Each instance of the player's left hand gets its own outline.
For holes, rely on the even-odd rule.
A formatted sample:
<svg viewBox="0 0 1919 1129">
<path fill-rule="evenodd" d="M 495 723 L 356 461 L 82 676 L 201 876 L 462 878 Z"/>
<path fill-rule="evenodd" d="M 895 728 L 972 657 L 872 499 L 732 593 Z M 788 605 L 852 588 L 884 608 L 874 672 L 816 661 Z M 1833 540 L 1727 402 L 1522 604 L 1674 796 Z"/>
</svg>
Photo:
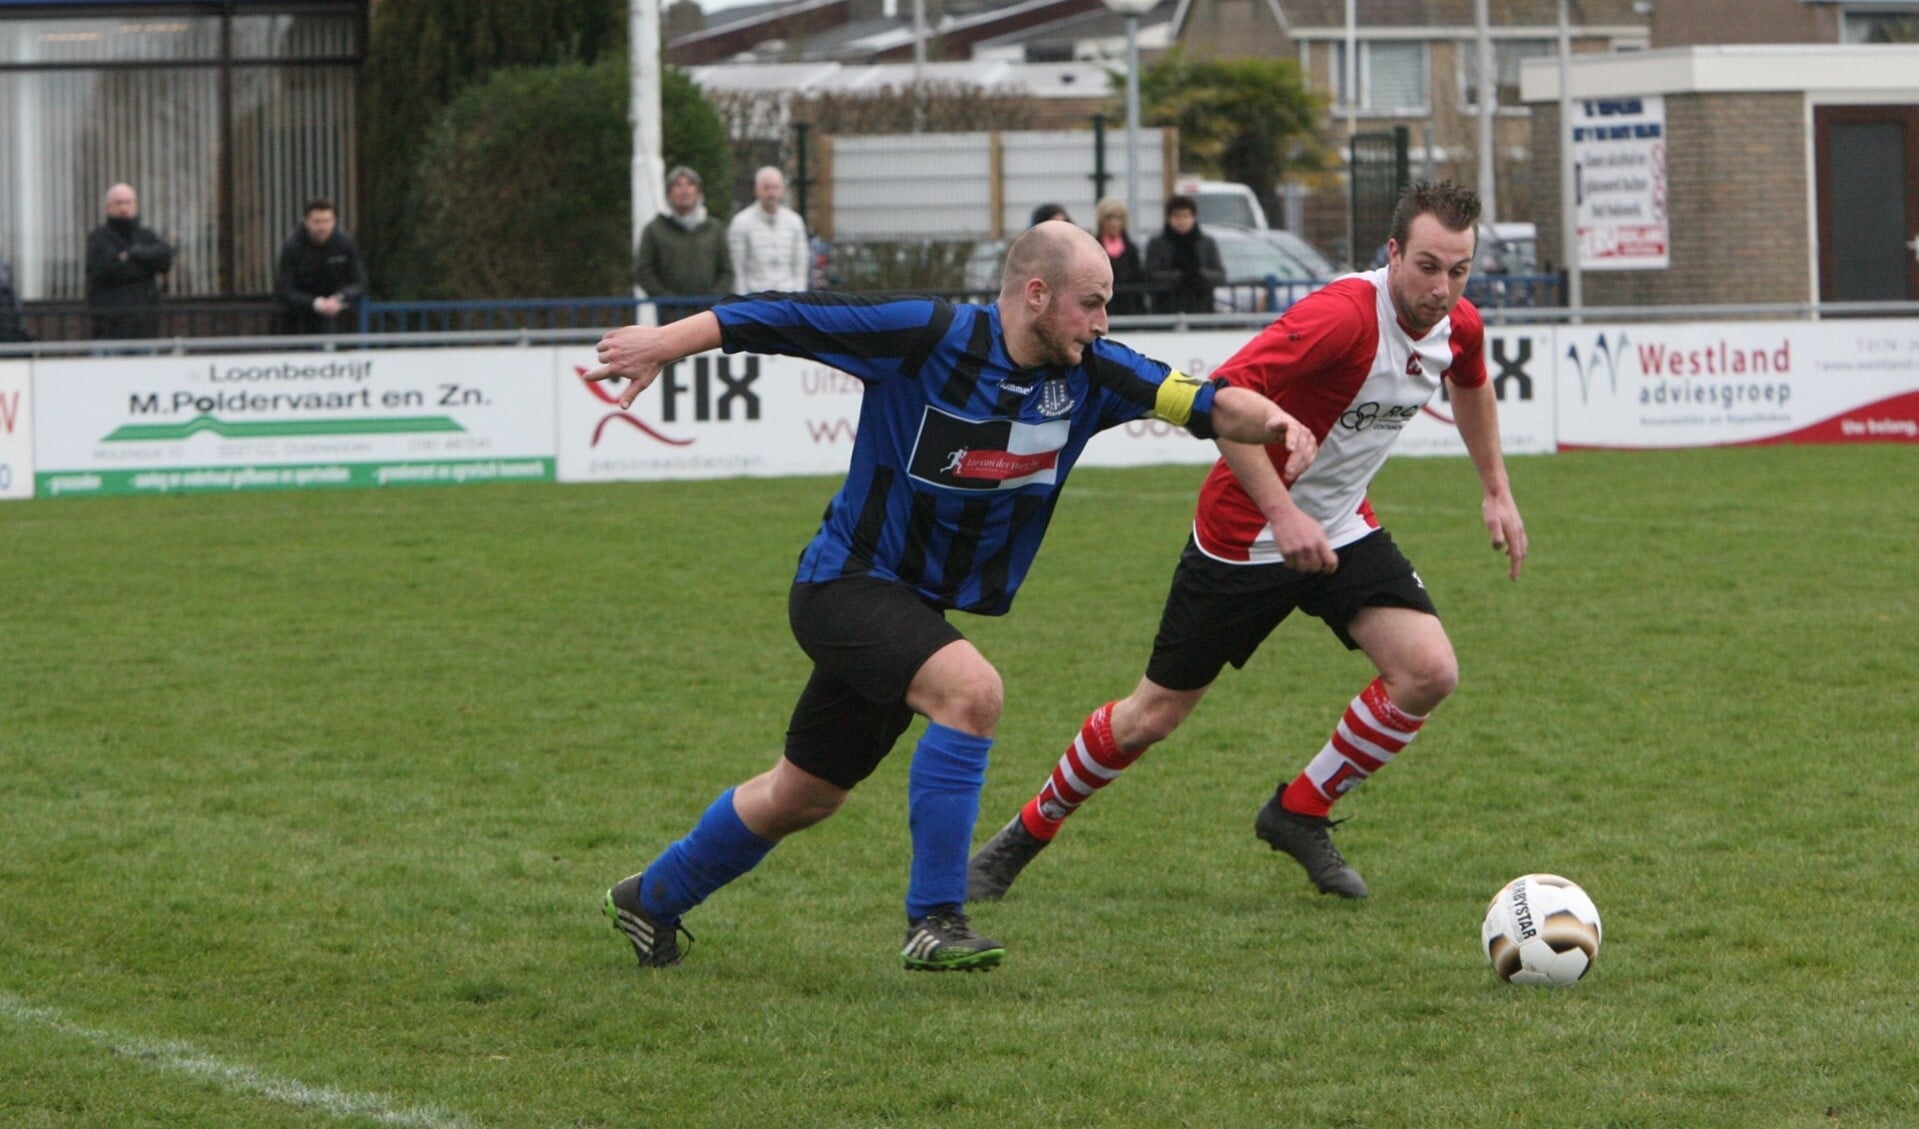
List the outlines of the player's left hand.
<svg viewBox="0 0 1919 1129">
<path fill-rule="evenodd" d="M 1528 551 L 1528 540 L 1524 524 L 1511 497 L 1503 496 L 1486 496 L 1482 502 L 1482 518 L 1490 533 L 1494 550 L 1504 552 L 1510 560 L 1509 579 L 1517 580 Z"/>
</svg>

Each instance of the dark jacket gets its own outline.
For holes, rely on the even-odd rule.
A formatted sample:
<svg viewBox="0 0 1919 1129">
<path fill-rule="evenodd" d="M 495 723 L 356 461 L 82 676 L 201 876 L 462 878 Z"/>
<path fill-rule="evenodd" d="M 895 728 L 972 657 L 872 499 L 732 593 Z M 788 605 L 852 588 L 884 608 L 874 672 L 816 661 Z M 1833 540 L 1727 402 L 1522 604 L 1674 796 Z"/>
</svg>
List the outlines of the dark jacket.
<svg viewBox="0 0 1919 1129">
<path fill-rule="evenodd" d="M 1144 269 L 1155 288 L 1154 313 L 1210 313 L 1215 311 L 1214 289 L 1228 280 L 1216 242 L 1196 224 L 1183 236 L 1166 227 L 1149 241 Z"/>
<path fill-rule="evenodd" d="M 32 336 L 25 331 L 20 303 L 13 279 L 11 264 L 0 258 L 0 343 L 32 341 Z"/>
<path fill-rule="evenodd" d="M 701 220 L 690 229 L 668 213 L 657 216 L 643 229 L 634 266 L 634 279 L 647 295 L 657 300 L 680 296 L 706 298 L 731 293 L 735 287 L 725 225 L 701 212 Z M 657 301 L 656 308 L 659 325 L 669 323 L 711 307 L 711 301 L 681 303 Z"/>
<path fill-rule="evenodd" d="M 1124 246 L 1119 255 L 1108 254 L 1113 274 L 1114 288 L 1112 300 L 1108 304 L 1108 313 L 1115 316 L 1142 314 L 1148 312 L 1147 295 L 1150 288 L 1138 248 L 1128 235 L 1122 235 Z"/>
<path fill-rule="evenodd" d="M 110 219 L 87 237 L 86 290 L 96 339 L 149 338 L 158 334 L 159 276 L 171 269 L 174 250 L 151 229 L 139 225 L 137 219 Z"/>
<path fill-rule="evenodd" d="M 303 225 L 297 227 L 283 245 L 278 258 L 276 298 L 280 304 L 279 331 L 284 333 L 309 334 L 352 332 L 356 324 L 346 317 L 352 305 L 362 299 L 369 287 L 362 262 L 351 239 L 336 228 L 324 244 L 313 244 Z M 315 298 L 342 296 L 350 308 L 338 317 L 324 318 L 312 308 Z"/>
</svg>

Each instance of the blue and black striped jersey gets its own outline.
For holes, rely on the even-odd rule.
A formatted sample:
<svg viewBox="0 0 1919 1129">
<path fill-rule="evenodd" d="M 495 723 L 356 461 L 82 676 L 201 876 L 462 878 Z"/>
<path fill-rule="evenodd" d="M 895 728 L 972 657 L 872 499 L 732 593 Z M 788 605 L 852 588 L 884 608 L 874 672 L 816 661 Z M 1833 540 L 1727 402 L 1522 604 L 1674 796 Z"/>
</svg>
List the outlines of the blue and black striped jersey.
<svg viewBox="0 0 1919 1129">
<path fill-rule="evenodd" d="M 961 305 L 929 297 L 871 298 L 813 292 L 730 298 L 715 306 L 725 350 L 810 358 L 860 379 L 865 386 L 848 476 L 799 562 L 796 582 L 814 582 L 861 574 L 904 582 L 935 606 L 992 615 L 1006 611 L 1034 559 L 1069 471 L 1095 433 L 1152 414 L 1210 438 L 1214 384 L 1198 382 L 1116 343 L 1098 340 L 1072 368 L 1018 369 L 1008 355 L 996 305 Z"/>
</svg>

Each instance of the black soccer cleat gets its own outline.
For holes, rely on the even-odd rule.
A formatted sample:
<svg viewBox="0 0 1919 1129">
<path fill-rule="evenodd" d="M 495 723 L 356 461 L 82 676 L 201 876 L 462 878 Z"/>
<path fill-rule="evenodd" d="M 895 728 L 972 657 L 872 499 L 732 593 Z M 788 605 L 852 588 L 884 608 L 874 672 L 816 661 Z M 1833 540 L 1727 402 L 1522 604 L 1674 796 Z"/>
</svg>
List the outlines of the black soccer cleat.
<svg viewBox="0 0 1919 1129">
<path fill-rule="evenodd" d="M 678 935 L 684 933 L 690 946 L 694 938 L 677 920 L 660 918 L 645 909 L 639 897 L 644 872 L 622 880 L 609 888 L 604 897 L 603 911 L 615 928 L 631 942 L 641 967 L 666 967 L 680 964 L 684 954 L 678 942 Z"/>
<path fill-rule="evenodd" d="M 968 901 L 995 901 L 1002 898 L 1023 869 L 1051 841 L 1038 838 L 1027 830 L 1020 816 L 1016 816 L 990 839 L 968 860 Z"/>
<path fill-rule="evenodd" d="M 1273 850 L 1286 852 L 1300 863 L 1319 892 L 1351 899 L 1368 897 L 1368 889 L 1361 875 L 1348 865 L 1332 842 L 1329 833 L 1335 822 L 1323 817 L 1307 816 L 1283 809 L 1276 796 L 1262 807 L 1255 821 L 1255 835 L 1270 845 Z"/>
<path fill-rule="evenodd" d="M 958 905 L 937 906 L 923 917 L 909 923 L 902 955 L 905 969 L 917 971 L 989 971 L 1004 958 L 1005 950 L 999 942 L 979 935 L 972 929 L 967 917 Z"/>
</svg>

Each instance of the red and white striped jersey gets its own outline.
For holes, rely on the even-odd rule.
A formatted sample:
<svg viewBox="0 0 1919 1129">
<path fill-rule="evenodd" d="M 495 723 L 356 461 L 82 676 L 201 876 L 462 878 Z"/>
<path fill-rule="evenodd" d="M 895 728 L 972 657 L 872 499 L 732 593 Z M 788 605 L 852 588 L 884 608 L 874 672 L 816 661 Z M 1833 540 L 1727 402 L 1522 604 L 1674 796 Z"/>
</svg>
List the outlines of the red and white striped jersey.
<svg viewBox="0 0 1919 1129">
<path fill-rule="evenodd" d="M 1464 299 L 1429 332 L 1415 340 L 1397 319 L 1384 268 L 1341 278 L 1295 304 L 1212 374 L 1267 396 L 1309 428 L 1320 442 L 1316 462 L 1290 486 L 1294 504 L 1321 523 L 1335 550 L 1379 528 L 1365 493 L 1397 437 L 1447 379 L 1460 387 L 1474 387 L 1487 380 L 1483 348 L 1484 326 L 1476 308 Z M 1270 525 L 1222 458 L 1213 468 L 1199 494 L 1194 533 L 1199 548 L 1209 556 L 1227 563 L 1279 563 Z M 1277 468 L 1285 465 L 1285 448 L 1273 445 L 1267 449 Z"/>
</svg>

